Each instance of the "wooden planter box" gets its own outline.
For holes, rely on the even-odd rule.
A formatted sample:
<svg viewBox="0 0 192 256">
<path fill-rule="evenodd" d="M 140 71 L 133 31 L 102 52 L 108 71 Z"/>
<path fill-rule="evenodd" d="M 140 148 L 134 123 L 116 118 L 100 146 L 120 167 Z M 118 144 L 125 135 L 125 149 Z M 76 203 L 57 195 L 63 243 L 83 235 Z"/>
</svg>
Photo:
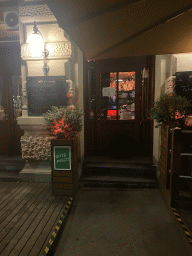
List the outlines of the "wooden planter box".
<svg viewBox="0 0 192 256">
<path fill-rule="evenodd" d="M 170 196 L 170 171 L 169 173 L 170 167 L 170 158 L 171 156 L 169 150 L 170 152 L 171 136 L 170 132 L 170 128 L 168 125 L 164 125 L 164 123 L 161 127 L 161 135 L 160 154 L 160 167 L 159 186 L 161 191 L 164 197 L 170 206 L 171 197 Z"/>
<path fill-rule="evenodd" d="M 72 196 L 76 194 L 79 188 L 78 167 L 78 137 L 72 140 L 55 139 L 51 140 L 51 158 L 52 180 L 52 193 L 55 195 L 59 195 Z"/>
<path fill-rule="evenodd" d="M 160 162 L 160 168 L 159 185 L 161 192 L 169 206 L 173 204 L 176 198 L 179 191 L 178 190 L 178 185 L 179 181 L 178 179 L 181 167 L 181 149 L 182 139 L 181 135 L 182 133 L 182 129 L 178 128 L 171 128 L 170 126 L 166 125 L 162 125 L 161 130 L 161 141 Z"/>
<path fill-rule="evenodd" d="M 161 136 L 160 153 L 160 180 L 165 189 L 168 189 L 170 185 L 169 183 L 170 179 L 169 175 L 170 163 L 170 155 L 169 153 L 171 141 L 170 127 L 168 125 L 164 125 L 164 123 L 161 127 Z"/>
</svg>

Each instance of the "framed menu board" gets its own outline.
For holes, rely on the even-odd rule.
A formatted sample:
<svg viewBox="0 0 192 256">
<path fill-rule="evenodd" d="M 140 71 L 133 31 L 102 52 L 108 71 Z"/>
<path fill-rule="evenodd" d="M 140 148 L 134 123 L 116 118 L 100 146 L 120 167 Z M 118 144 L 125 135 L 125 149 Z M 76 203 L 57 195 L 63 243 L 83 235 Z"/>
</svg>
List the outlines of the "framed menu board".
<svg viewBox="0 0 192 256">
<path fill-rule="evenodd" d="M 28 115 L 31 116 L 41 116 L 42 114 L 47 112 L 53 106 L 66 106 L 67 104 L 67 93 L 68 89 L 67 86 L 66 77 L 64 76 L 39 76 L 37 77 L 27 77 L 27 83 L 28 105 Z"/>
<path fill-rule="evenodd" d="M 175 86 L 175 90 L 174 88 L 176 94 L 181 96 L 185 96 L 188 100 L 192 100 L 192 71 L 187 71 L 185 72 L 176 72 Z"/>
</svg>

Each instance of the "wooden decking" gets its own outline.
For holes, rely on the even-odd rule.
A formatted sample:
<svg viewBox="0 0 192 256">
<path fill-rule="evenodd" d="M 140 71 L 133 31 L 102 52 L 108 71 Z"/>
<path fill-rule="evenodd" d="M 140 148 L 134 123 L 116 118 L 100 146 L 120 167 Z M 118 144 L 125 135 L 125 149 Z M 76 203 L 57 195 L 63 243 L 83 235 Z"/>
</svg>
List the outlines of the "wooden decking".
<svg viewBox="0 0 192 256">
<path fill-rule="evenodd" d="M 52 195 L 51 184 L 45 183 L 19 182 L 0 182 L 0 255 L 5 256 L 24 256 L 28 255 L 33 256 L 42 255 L 43 252 L 64 210 L 68 197 L 66 196 L 56 196 Z"/>
</svg>

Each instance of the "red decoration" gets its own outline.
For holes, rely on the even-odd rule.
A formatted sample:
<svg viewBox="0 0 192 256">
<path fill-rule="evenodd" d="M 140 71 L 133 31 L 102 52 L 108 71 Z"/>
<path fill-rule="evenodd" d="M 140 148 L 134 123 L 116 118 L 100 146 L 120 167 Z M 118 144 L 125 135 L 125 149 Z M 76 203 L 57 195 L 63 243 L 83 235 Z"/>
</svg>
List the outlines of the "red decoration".
<svg viewBox="0 0 192 256">
<path fill-rule="evenodd" d="M 69 126 L 67 123 L 66 125 L 63 117 L 62 119 L 58 121 L 54 120 L 53 124 L 51 128 L 51 133 L 52 131 L 53 135 L 60 139 L 73 139 L 78 133 L 75 131 L 73 131 L 73 127 L 69 127 Z"/>
<path fill-rule="evenodd" d="M 185 119 L 185 115 L 181 115 L 179 112 L 175 112 L 175 124 L 176 122 L 177 126 L 181 126 L 180 125 L 179 121 L 183 119 L 184 117 Z M 186 122 L 184 123 L 187 123 L 187 119 Z"/>
<path fill-rule="evenodd" d="M 72 98 L 73 97 L 73 93 L 72 92 L 68 92 L 67 95 L 68 99 Z"/>
</svg>

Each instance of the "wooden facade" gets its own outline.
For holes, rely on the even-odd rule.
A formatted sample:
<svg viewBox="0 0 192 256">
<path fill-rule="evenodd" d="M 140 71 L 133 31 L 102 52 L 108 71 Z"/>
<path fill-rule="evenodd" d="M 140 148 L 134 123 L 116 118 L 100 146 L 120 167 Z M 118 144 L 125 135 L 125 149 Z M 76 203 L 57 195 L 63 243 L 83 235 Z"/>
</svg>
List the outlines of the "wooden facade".
<svg viewBox="0 0 192 256">
<path fill-rule="evenodd" d="M 168 205 L 174 205 L 176 201 L 186 197 L 192 198 L 192 186 L 191 182 L 192 178 L 191 163 L 192 163 L 190 158 L 192 155 L 192 130 L 186 130 L 179 128 L 172 128 L 167 125 L 162 125 L 161 130 L 161 141 L 160 164 L 160 172 L 159 183 L 160 189 Z"/>
</svg>

